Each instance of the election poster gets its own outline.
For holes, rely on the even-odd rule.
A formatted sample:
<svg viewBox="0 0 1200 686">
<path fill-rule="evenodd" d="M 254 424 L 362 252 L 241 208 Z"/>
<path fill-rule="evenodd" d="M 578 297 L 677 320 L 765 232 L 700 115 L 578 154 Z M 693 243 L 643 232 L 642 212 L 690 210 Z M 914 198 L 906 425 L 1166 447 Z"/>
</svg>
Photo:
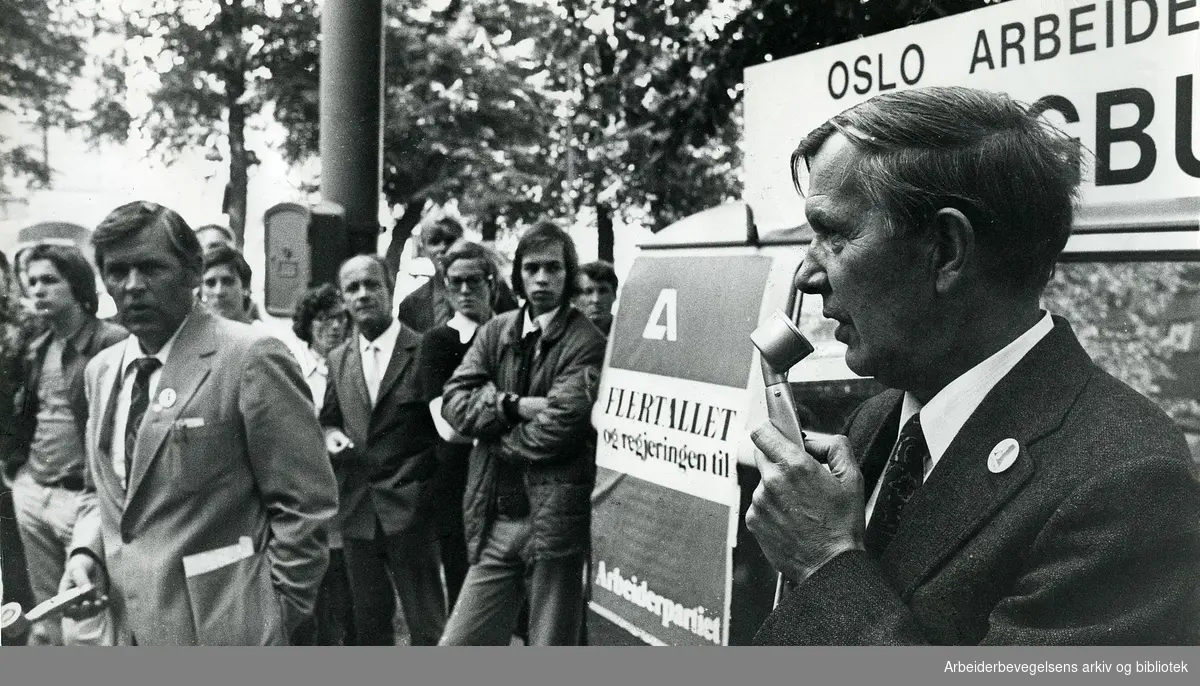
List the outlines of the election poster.
<svg viewBox="0 0 1200 686">
<path fill-rule="evenodd" d="M 623 287 L 621 305 L 613 326 L 611 350 L 592 417 L 598 433 L 597 484 L 593 497 L 593 563 L 591 571 L 592 610 L 651 645 L 719 645 L 728 644 L 732 563 L 739 499 L 736 471 L 737 444 L 746 439 L 747 388 L 754 351 L 748 337 L 758 322 L 771 263 L 768 257 L 750 255 L 645 257 L 637 257 Z"/>
</svg>

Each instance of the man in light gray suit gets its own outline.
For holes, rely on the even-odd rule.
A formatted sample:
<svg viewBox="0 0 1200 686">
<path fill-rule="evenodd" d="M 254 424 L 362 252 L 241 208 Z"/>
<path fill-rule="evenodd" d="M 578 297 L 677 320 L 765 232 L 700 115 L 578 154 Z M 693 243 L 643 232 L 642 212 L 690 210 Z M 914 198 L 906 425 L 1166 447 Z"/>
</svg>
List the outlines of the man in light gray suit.
<svg viewBox="0 0 1200 686">
<path fill-rule="evenodd" d="M 282 343 L 247 326 L 218 318 L 194 305 L 193 292 L 200 280 L 201 252 L 192 230 L 176 212 L 158 205 L 137 201 L 113 210 L 92 235 L 98 266 L 131 338 L 96 355 L 85 372 L 90 410 L 87 432 L 88 478 L 97 495 L 94 508 L 80 516 L 61 590 L 91 582 L 98 591 L 71 612 L 82 616 L 111 604 L 120 644 L 167 645 L 267 645 L 288 643 L 289 632 L 310 613 L 328 558 L 327 529 L 337 507 L 335 482 L 307 389 L 294 359 Z"/>
</svg>

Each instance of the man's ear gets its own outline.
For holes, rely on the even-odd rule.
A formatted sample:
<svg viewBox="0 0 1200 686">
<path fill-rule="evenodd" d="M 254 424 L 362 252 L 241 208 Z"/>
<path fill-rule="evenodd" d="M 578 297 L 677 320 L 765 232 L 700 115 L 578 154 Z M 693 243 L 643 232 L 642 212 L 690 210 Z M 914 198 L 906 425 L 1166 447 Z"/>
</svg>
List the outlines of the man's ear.
<svg viewBox="0 0 1200 686">
<path fill-rule="evenodd" d="M 932 223 L 932 234 L 931 267 L 935 276 L 936 288 L 939 293 L 946 293 L 961 285 L 962 281 L 974 267 L 976 242 L 975 229 L 970 220 L 959 210 L 952 208 L 942 208 L 935 213 Z"/>
</svg>

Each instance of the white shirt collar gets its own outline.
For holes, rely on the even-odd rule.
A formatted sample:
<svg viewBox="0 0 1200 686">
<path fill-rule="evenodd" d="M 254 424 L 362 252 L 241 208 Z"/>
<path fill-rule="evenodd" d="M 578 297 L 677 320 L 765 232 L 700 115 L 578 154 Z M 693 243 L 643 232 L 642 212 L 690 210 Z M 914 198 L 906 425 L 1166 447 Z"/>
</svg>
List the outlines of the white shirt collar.
<svg viewBox="0 0 1200 686">
<path fill-rule="evenodd" d="M 181 331 L 190 319 L 191 314 L 189 314 L 162 347 L 154 355 L 146 355 L 142 348 L 139 340 L 134 334 L 126 338 L 121 370 L 122 378 L 128 373 L 130 367 L 135 360 L 144 357 L 155 357 L 165 367 L 174 343 Z"/>
<path fill-rule="evenodd" d="M 325 359 L 309 346 L 296 347 L 296 356 L 301 368 L 303 375 L 307 378 L 314 375 L 327 376 L 327 364 Z"/>
<path fill-rule="evenodd" d="M 359 339 L 359 343 L 360 353 L 365 353 L 372 345 L 376 346 L 381 350 L 386 353 L 385 359 L 390 355 L 390 351 L 394 349 L 400 330 L 400 322 L 394 318 L 387 329 L 373 341 L 368 341 L 360 332 Z"/>
<path fill-rule="evenodd" d="M 554 318 L 562 308 L 561 306 L 550 311 L 537 316 L 535 319 L 530 317 L 531 308 L 525 307 L 525 316 L 522 337 L 529 335 L 536 329 L 540 329 L 544 332 Z"/>
<path fill-rule="evenodd" d="M 942 457 L 963 426 L 989 393 L 1054 327 L 1051 314 L 1046 313 L 1037 323 L 1012 342 L 947 385 L 922 407 L 919 401 L 909 393 L 905 392 L 899 426 L 903 427 L 911 416 L 919 411 L 921 415 L 921 425 L 930 453 L 930 464 L 927 470 L 927 475 Z"/>
<path fill-rule="evenodd" d="M 468 343 L 472 338 L 481 324 L 460 313 L 456 312 L 452 318 L 447 323 L 448 327 L 458 332 L 460 342 L 464 344 Z"/>
</svg>

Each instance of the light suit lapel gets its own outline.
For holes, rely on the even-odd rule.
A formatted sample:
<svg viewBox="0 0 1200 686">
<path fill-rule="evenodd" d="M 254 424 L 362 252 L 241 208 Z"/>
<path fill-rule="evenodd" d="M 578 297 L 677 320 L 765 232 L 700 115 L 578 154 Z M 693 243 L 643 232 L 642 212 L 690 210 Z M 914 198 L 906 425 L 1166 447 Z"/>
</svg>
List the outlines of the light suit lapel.
<svg viewBox="0 0 1200 686">
<path fill-rule="evenodd" d="M 108 354 L 96 377 L 97 383 L 98 402 L 93 404 L 92 408 L 103 408 L 94 421 L 88 421 L 91 428 L 89 444 L 93 448 L 92 453 L 95 457 L 93 464 L 94 474 L 103 475 L 104 480 L 120 488 L 120 482 L 112 463 L 111 447 L 105 451 L 105 436 L 111 436 L 114 420 L 117 400 L 122 346 L 115 354 Z"/>
<path fill-rule="evenodd" d="M 215 334 L 212 316 L 197 308 L 192 313 L 177 337 L 170 352 L 157 387 L 138 435 L 134 450 L 133 472 L 128 490 L 127 502 L 133 498 L 153 463 L 162 452 L 161 448 L 174 422 L 187 407 L 197 391 L 211 373 L 211 356 L 217 351 L 219 343 Z M 171 407 L 164 407 L 160 402 L 166 389 L 173 389 L 177 397 Z"/>
</svg>

